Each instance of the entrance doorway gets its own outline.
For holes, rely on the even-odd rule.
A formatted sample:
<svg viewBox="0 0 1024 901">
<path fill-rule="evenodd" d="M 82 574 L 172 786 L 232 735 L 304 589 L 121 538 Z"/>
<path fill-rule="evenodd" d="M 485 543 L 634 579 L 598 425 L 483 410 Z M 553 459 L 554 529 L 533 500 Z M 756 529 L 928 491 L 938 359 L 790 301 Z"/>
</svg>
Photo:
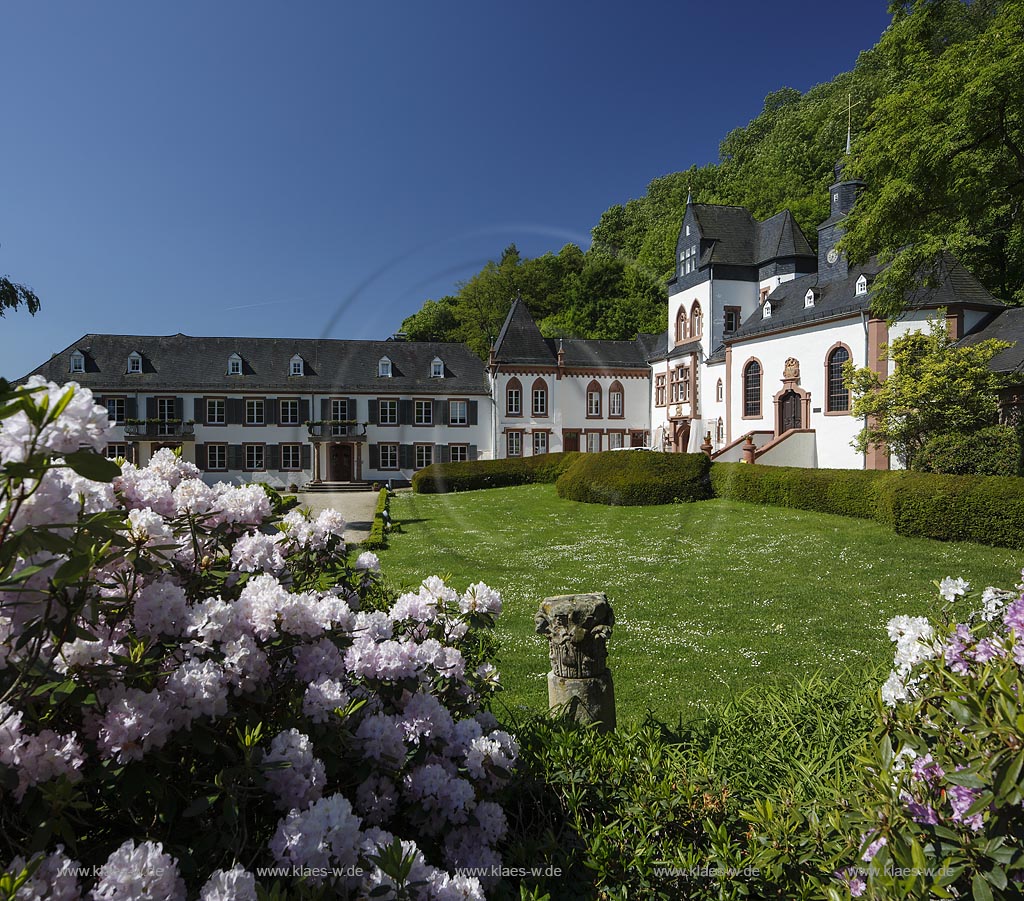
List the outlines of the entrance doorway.
<svg viewBox="0 0 1024 901">
<path fill-rule="evenodd" d="M 800 397 L 795 391 L 789 390 L 780 398 L 779 405 L 780 426 L 778 434 L 782 434 L 789 430 L 802 428 L 802 402 Z"/>
<path fill-rule="evenodd" d="M 563 440 L 564 450 L 567 452 L 578 452 L 580 448 L 580 433 L 575 431 L 568 431 L 564 433 Z"/>
<path fill-rule="evenodd" d="M 688 419 L 676 424 L 675 438 L 673 450 L 678 453 L 686 453 L 689 441 L 691 426 L 691 421 Z"/>
<path fill-rule="evenodd" d="M 328 481 L 348 482 L 353 480 L 353 466 L 354 458 L 352 445 L 336 443 L 330 445 L 328 460 Z"/>
</svg>

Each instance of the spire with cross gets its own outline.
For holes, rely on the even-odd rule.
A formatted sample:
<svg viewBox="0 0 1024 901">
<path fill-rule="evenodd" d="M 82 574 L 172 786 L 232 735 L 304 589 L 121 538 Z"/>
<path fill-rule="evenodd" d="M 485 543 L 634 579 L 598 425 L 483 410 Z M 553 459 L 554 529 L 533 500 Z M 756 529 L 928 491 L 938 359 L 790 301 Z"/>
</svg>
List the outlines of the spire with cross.
<svg viewBox="0 0 1024 901">
<path fill-rule="evenodd" d="M 848 93 L 848 124 L 846 146 L 846 154 L 849 155 L 851 148 L 852 124 L 852 110 L 853 106 L 859 105 L 864 101 L 858 100 L 855 104 L 852 100 L 852 94 Z"/>
</svg>

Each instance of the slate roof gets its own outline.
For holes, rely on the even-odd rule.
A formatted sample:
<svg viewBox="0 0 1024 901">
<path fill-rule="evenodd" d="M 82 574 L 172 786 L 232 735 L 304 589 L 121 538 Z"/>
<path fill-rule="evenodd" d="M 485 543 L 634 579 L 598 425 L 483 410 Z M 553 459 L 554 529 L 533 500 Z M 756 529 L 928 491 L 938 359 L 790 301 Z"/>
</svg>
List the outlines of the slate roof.
<svg viewBox="0 0 1024 901">
<path fill-rule="evenodd" d="M 763 307 L 750 317 L 727 339 L 729 343 L 762 334 L 792 327 L 869 311 L 871 302 L 870 283 L 885 267 L 873 256 L 866 264 L 851 268 L 846 279 L 819 284 L 816 272 L 780 284 L 768 297 L 773 312 L 770 318 L 763 318 Z M 945 254 L 940 269 L 938 287 L 931 289 L 918 289 L 907 297 L 907 308 L 932 308 L 966 305 L 999 311 L 1005 309 L 1004 305 L 995 301 L 981 283 L 950 254 Z M 869 280 L 868 293 L 856 295 L 856 282 L 863 273 Z M 805 309 L 804 300 L 809 287 L 815 290 L 815 305 Z"/>
<path fill-rule="evenodd" d="M 815 257 L 811 247 L 789 211 L 785 210 L 762 222 L 756 221 L 745 207 L 705 204 L 692 204 L 692 210 L 700 229 L 702 240 L 713 242 L 711 247 L 702 254 L 698 265 L 716 264 L 746 266 L 760 265 L 773 259 L 797 256 Z"/>
<path fill-rule="evenodd" d="M 345 340 L 294 338 L 198 337 L 179 334 L 168 336 L 137 336 L 88 334 L 31 372 L 58 382 L 74 380 L 85 386 L 109 391 L 214 390 L 224 393 L 271 389 L 298 393 L 327 392 L 340 389 L 354 391 L 489 394 L 489 386 L 484 363 L 464 345 L 456 343 Z M 85 355 L 85 373 L 70 373 L 70 356 L 76 349 Z M 135 350 L 143 356 L 143 372 L 127 374 L 128 355 Z M 227 376 L 228 358 L 235 353 L 242 357 L 243 375 Z M 304 360 L 305 376 L 289 376 L 290 360 L 298 353 Z M 392 378 L 378 377 L 378 361 L 385 355 L 392 361 Z M 443 379 L 429 377 L 434 357 L 442 359 L 446 371 Z"/>
<path fill-rule="evenodd" d="M 574 367 L 638 368 L 646 370 L 650 348 L 657 346 L 658 339 L 664 341 L 664 335 L 641 335 L 633 341 L 622 341 L 587 339 L 547 339 L 542 336 L 525 303 L 518 297 L 513 303 L 495 343 L 494 357 L 497 362 L 518 365 L 535 364 L 549 366 L 557 366 L 559 345 L 562 349 L 564 365 Z"/>
<path fill-rule="evenodd" d="M 1008 308 L 998 314 L 994 319 L 990 319 L 962 339 L 959 343 L 965 345 L 974 344 L 987 339 L 996 339 L 1013 343 L 1013 346 L 1002 351 L 993 358 L 989 365 L 996 372 L 1024 373 L 1024 308 Z"/>
</svg>

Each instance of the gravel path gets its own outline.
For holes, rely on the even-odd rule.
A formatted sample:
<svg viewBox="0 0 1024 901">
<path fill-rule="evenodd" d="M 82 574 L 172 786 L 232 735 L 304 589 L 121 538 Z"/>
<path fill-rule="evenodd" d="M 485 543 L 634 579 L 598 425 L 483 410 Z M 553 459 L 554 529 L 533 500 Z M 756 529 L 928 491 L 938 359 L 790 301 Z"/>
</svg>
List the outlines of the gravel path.
<svg viewBox="0 0 1024 901">
<path fill-rule="evenodd" d="M 362 491 L 360 492 L 299 492 L 297 496 L 301 506 L 309 507 L 315 515 L 326 509 L 335 509 L 340 511 L 346 522 L 346 541 L 350 544 L 361 542 L 368 537 L 374 515 L 378 494 L 374 491 Z"/>
</svg>

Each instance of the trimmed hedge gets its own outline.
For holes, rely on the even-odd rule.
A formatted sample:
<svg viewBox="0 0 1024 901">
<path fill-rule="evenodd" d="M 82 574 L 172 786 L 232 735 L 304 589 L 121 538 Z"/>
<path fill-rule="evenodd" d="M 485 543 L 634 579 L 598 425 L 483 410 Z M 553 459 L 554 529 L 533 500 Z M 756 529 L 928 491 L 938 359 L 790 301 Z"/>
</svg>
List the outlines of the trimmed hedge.
<svg viewBox="0 0 1024 901">
<path fill-rule="evenodd" d="M 641 450 L 582 454 L 556 481 L 556 490 L 561 497 L 582 502 L 615 505 L 650 505 L 709 499 L 712 494 L 708 473 L 711 466 L 709 458 L 703 454 L 671 454 Z"/>
<path fill-rule="evenodd" d="M 714 463 L 709 474 L 716 497 L 863 518 L 871 518 L 893 529 L 896 534 L 947 541 L 969 541 L 992 546 L 1024 549 L 1024 479 L 1016 477 L 954 475 L 897 471 L 866 471 L 810 469 L 749 465 L 738 463 Z"/>
<path fill-rule="evenodd" d="M 442 493 L 504 487 L 535 483 L 552 483 L 582 454 L 575 452 L 537 455 L 529 457 L 449 463 L 435 463 L 415 473 L 412 479 L 412 490 L 417 493 Z"/>
<path fill-rule="evenodd" d="M 1015 429 L 1007 425 L 996 425 L 968 435 L 955 434 L 939 435 L 928 441 L 914 457 L 913 468 L 918 471 L 935 473 L 1016 476 L 1021 474 L 1021 447 Z"/>
<path fill-rule="evenodd" d="M 388 546 L 383 513 L 388 508 L 389 496 L 387 488 L 382 488 L 379 492 L 373 521 L 369 535 L 361 544 L 365 549 L 374 550 L 384 549 Z"/>
</svg>

